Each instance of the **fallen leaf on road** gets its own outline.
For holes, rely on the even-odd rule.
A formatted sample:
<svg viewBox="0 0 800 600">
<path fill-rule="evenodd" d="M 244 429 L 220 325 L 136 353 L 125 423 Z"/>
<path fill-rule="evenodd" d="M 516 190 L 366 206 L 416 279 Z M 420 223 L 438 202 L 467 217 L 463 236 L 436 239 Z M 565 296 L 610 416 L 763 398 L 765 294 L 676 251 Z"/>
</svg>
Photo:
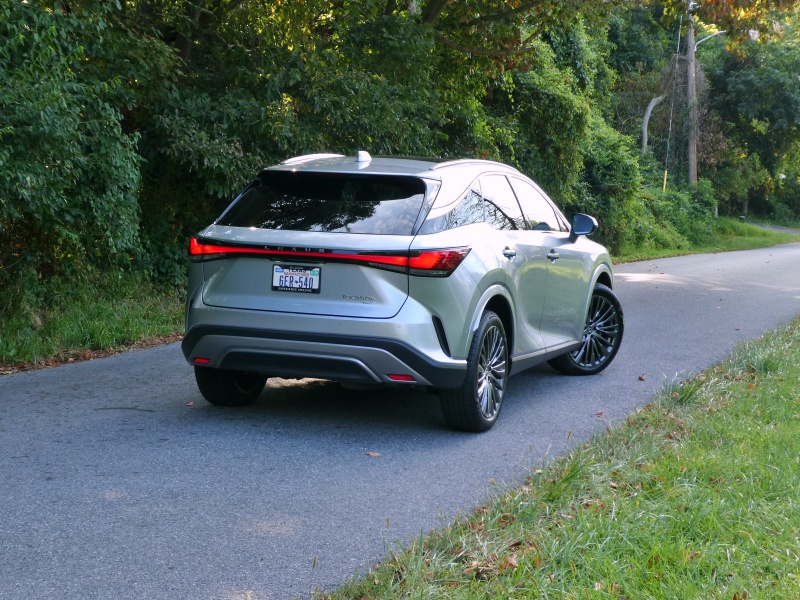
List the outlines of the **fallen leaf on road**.
<svg viewBox="0 0 800 600">
<path fill-rule="evenodd" d="M 598 411 L 596 414 L 596 416 L 600 417 L 604 416 L 604 412 L 602 411 Z"/>
<path fill-rule="evenodd" d="M 638 379 L 641 381 L 645 381 L 646 380 L 646 376 L 645 374 L 641 374 Z"/>
<path fill-rule="evenodd" d="M 380 453 L 376 452 L 369 451 L 365 453 L 368 454 L 366 455 L 373 457 L 380 457 L 381 455 Z"/>
</svg>

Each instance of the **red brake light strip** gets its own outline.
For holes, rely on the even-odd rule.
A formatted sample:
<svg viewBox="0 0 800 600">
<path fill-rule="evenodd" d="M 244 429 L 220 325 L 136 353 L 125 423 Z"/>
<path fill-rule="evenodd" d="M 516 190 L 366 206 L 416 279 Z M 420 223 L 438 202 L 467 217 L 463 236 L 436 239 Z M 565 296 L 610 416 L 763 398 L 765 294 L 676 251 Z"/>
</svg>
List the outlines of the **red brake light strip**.
<svg viewBox="0 0 800 600">
<path fill-rule="evenodd" d="M 416 251 L 381 254 L 359 253 L 354 252 L 338 253 L 261 248 L 212 244 L 206 244 L 193 237 L 190 242 L 189 252 L 190 256 L 216 256 L 233 254 L 256 255 L 282 257 L 315 258 L 330 260 L 342 260 L 359 262 L 403 268 L 409 267 L 415 270 L 426 271 L 444 271 L 451 272 L 460 264 L 470 251 L 469 247 L 449 249 Z"/>
</svg>

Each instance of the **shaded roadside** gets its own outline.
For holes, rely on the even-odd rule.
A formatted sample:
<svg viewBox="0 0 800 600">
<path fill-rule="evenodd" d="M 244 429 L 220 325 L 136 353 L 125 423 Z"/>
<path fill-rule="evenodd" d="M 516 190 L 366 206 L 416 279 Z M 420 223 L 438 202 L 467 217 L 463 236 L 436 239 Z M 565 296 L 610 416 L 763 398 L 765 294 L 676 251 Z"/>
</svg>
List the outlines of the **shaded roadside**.
<svg viewBox="0 0 800 600">
<path fill-rule="evenodd" d="M 751 222 L 752 225 L 773 231 L 778 233 L 782 233 L 790 235 L 800 235 L 800 229 L 792 228 L 784 226 L 771 224 Z"/>
</svg>

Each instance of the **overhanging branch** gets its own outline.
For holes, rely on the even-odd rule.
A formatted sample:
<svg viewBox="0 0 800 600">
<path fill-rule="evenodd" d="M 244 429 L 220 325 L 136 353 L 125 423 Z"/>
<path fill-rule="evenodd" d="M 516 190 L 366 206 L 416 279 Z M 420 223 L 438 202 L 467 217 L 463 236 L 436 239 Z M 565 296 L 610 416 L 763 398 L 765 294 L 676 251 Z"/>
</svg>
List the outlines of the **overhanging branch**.
<svg viewBox="0 0 800 600">
<path fill-rule="evenodd" d="M 525 54 L 536 50 L 538 46 L 529 44 L 536 35 L 536 33 L 532 34 L 522 42 L 521 46 L 511 49 L 490 49 L 466 46 L 450 39 L 438 33 L 433 35 L 437 41 L 448 47 L 463 53 L 477 56 L 498 57 L 505 57 Z"/>
<path fill-rule="evenodd" d="M 518 14 L 526 12 L 530 10 L 540 3 L 536 1 L 524 3 L 520 6 L 514 9 L 486 15 L 480 16 L 468 22 L 465 26 L 470 27 L 481 23 L 505 20 Z"/>
</svg>

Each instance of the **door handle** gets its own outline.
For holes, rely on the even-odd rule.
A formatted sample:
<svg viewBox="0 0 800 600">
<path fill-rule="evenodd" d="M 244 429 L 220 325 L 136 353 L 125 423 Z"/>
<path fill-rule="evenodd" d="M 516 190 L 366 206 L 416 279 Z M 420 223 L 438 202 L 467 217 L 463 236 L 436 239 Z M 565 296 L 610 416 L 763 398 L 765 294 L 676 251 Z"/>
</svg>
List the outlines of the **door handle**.
<svg viewBox="0 0 800 600">
<path fill-rule="evenodd" d="M 504 247 L 506 248 L 502 251 L 502 254 L 506 257 L 510 259 L 515 257 L 517 253 L 516 250 L 513 250 L 508 247 Z"/>
<path fill-rule="evenodd" d="M 547 253 L 546 257 L 553 262 L 554 262 L 560 258 L 560 255 L 554 250 L 552 250 Z"/>
</svg>

